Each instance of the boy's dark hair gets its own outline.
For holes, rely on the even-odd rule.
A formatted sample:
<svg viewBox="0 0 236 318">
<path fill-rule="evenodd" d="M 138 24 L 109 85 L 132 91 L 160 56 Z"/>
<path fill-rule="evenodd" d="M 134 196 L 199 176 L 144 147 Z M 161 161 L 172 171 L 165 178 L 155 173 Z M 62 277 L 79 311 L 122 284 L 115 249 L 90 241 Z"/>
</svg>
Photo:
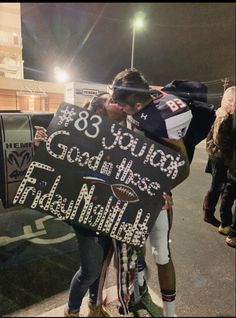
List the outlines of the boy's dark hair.
<svg viewBox="0 0 236 318">
<path fill-rule="evenodd" d="M 150 99 L 149 84 L 141 73 L 136 69 L 125 69 L 125 70 L 117 74 L 115 77 L 111 88 L 113 92 L 112 95 L 112 99 L 116 102 L 122 104 L 127 104 L 132 107 L 138 102 L 143 103 Z"/>
</svg>

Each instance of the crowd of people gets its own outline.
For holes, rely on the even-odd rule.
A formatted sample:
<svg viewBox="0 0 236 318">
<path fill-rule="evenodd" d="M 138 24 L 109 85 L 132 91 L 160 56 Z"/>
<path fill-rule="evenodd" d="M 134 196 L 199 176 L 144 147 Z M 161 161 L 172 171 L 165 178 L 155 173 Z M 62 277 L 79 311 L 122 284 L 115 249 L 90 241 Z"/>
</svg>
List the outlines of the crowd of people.
<svg viewBox="0 0 236 318">
<path fill-rule="evenodd" d="M 187 103 L 173 95 L 161 91 L 157 94 L 153 94 L 147 81 L 137 69 L 126 69 L 115 76 L 109 93 L 105 92 L 94 97 L 91 102 L 83 106 L 90 111 L 113 120 L 133 131 L 143 135 L 152 140 L 169 147 L 183 154 L 186 160 L 184 168 L 175 181 L 175 187 L 189 177 L 191 160 L 188 160 L 188 151 L 184 142 L 184 137 L 192 119 L 192 113 Z M 126 281 L 128 293 L 120 301 L 120 313 L 125 314 L 132 312 L 136 317 L 140 308 L 146 309 L 152 317 L 160 316 L 160 308 L 153 302 L 148 290 L 147 277 L 148 265 L 145 260 L 145 249 L 122 244 L 109 237 L 81 227 L 77 224 L 72 224 L 77 237 L 80 256 L 80 267 L 72 279 L 70 286 L 68 304 L 65 310 L 65 317 L 79 317 L 81 304 L 85 294 L 89 291 L 89 317 L 107 317 L 112 316 L 104 305 L 101 296 L 107 269 L 113 255 L 116 263 L 119 253 L 126 253 L 128 266 L 134 259 L 138 277 L 137 283 L 131 279 Z M 235 206 L 234 210 L 234 218 L 232 211 L 235 199 L 235 188 L 236 182 L 235 169 L 236 165 L 235 160 L 235 87 L 231 87 L 226 90 L 222 99 L 222 105 L 216 112 L 216 119 L 207 137 L 206 147 L 209 157 L 206 171 L 212 173 L 212 184 L 204 200 L 203 208 L 205 221 L 218 227 L 219 233 L 226 235 L 226 243 L 235 248 L 236 242 Z M 172 194 L 168 193 L 164 197 L 165 203 L 155 222 L 149 236 L 151 251 L 156 263 L 160 289 L 163 305 L 163 316 L 168 317 L 175 317 L 176 280 L 174 264 L 171 255 L 169 241 L 173 217 Z M 38 145 L 47 138 L 47 131 L 42 127 L 36 127 L 35 144 Z M 214 214 L 221 194 L 220 215 L 221 221 L 218 221 Z M 135 299 L 135 284 L 138 284 L 140 299 Z"/>
</svg>

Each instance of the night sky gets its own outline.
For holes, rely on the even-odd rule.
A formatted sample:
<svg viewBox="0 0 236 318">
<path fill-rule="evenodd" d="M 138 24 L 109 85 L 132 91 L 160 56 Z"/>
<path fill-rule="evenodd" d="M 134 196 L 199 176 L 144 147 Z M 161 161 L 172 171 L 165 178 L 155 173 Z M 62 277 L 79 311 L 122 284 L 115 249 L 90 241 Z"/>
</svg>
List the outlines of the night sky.
<svg viewBox="0 0 236 318">
<path fill-rule="evenodd" d="M 232 80 L 235 76 L 235 3 L 21 3 L 24 73 L 26 79 L 31 79 L 47 81 L 55 81 L 53 70 L 56 65 L 69 71 L 71 81 L 83 80 L 104 83 L 110 83 L 116 74 L 125 68 L 130 67 L 131 59 L 132 27 L 131 28 L 132 19 L 137 12 L 142 12 L 145 20 L 145 29 L 136 32 L 134 59 L 134 66 L 142 72 L 151 84 L 162 85 L 176 79 L 196 80 L 208 82 L 210 86 L 226 77 Z"/>
</svg>

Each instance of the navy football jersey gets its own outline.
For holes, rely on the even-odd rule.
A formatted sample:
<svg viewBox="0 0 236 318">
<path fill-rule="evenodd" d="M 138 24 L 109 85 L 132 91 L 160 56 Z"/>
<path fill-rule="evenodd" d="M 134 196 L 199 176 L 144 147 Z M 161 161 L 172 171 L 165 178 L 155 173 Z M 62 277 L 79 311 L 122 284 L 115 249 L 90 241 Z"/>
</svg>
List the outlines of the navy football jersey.
<svg viewBox="0 0 236 318">
<path fill-rule="evenodd" d="M 179 139 L 183 137 L 186 133 L 192 118 L 192 113 L 187 104 L 176 96 L 171 94 L 168 94 L 153 100 L 150 104 L 140 111 L 132 116 L 128 116 L 127 120 L 133 124 L 137 128 L 143 131 L 148 132 L 155 137 L 162 137 L 172 139 Z"/>
</svg>

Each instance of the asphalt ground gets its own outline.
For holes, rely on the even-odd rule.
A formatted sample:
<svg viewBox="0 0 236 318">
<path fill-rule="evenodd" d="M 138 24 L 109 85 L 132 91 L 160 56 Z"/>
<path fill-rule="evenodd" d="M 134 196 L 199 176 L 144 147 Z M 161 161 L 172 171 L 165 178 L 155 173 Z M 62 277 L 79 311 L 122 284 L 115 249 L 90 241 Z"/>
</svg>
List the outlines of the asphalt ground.
<svg viewBox="0 0 236 318">
<path fill-rule="evenodd" d="M 211 175 L 204 172 L 207 161 L 207 155 L 205 151 L 205 142 L 203 141 L 197 146 L 189 177 L 173 191 L 174 205 L 174 211 L 173 224 L 171 232 L 171 248 L 173 261 L 175 265 L 177 284 L 176 311 L 177 316 L 184 317 L 236 317 L 236 285 L 235 281 L 236 267 L 236 249 L 229 247 L 225 242 L 225 236 L 218 233 L 217 228 L 203 221 L 202 205 L 204 196 L 209 189 L 211 181 Z M 153 290 L 157 292 L 159 290 L 158 281 L 153 278 L 149 280 L 149 284 Z M 151 255 L 149 261 L 152 272 L 150 277 L 154 276 L 156 271 Z M 220 220 L 218 203 L 215 215 Z"/>
</svg>

